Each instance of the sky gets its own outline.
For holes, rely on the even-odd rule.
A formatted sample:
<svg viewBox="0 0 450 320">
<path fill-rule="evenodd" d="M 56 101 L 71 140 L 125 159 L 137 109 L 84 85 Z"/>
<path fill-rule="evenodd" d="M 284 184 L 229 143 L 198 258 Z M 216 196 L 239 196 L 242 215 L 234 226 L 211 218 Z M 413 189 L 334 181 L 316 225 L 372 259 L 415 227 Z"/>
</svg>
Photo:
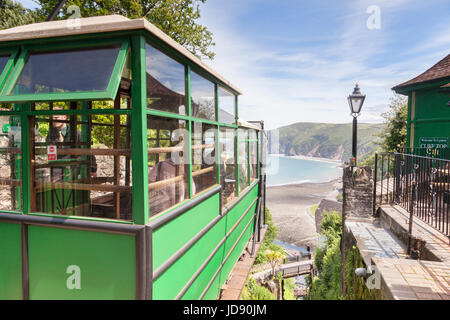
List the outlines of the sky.
<svg viewBox="0 0 450 320">
<path fill-rule="evenodd" d="M 203 60 L 236 86 L 244 93 L 239 99 L 240 118 L 247 120 L 265 120 L 266 128 L 271 129 L 297 122 L 347 123 L 352 121 L 347 99 L 357 81 L 366 99 L 359 118 L 360 122 L 378 123 L 382 121 L 380 114 L 388 110 L 389 101 L 394 95 L 391 88 L 420 74 L 450 53 L 450 0 L 308 0 L 208 0 L 200 6 L 201 17 L 199 21 L 213 33 L 215 45 L 212 49 L 216 54 L 214 60 Z M 36 6 L 32 0 L 22 0 L 22 4 L 29 8 Z"/>
</svg>

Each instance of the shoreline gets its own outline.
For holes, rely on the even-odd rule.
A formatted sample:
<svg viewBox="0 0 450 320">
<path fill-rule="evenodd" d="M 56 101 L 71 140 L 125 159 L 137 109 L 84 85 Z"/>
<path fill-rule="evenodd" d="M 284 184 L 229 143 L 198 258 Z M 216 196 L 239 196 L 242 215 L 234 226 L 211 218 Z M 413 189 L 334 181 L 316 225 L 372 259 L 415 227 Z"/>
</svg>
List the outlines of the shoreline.
<svg viewBox="0 0 450 320">
<path fill-rule="evenodd" d="M 339 177 L 338 178 L 334 178 L 330 180 L 324 181 L 313 181 L 309 180 L 299 181 L 288 183 L 273 185 L 266 185 L 266 188 L 273 188 L 289 186 L 301 186 L 309 184 L 323 184 L 334 183 L 341 182 L 339 181 L 343 178 Z"/>
<path fill-rule="evenodd" d="M 282 154 L 267 154 L 270 156 L 275 156 L 288 158 L 304 160 L 316 161 L 321 162 L 323 162 L 335 164 L 341 165 L 340 166 L 344 164 L 341 160 L 336 160 L 327 158 L 317 157 L 312 157 L 300 155 L 291 156 Z"/>
<path fill-rule="evenodd" d="M 277 240 L 299 247 L 303 247 L 310 246 L 313 251 L 317 246 L 317 241 L 318 235 L 316 232 L 315 218 L 310 212 L 311 206 L 319 204 L 321 200 L 326 198 L 335 200 L 338 193 L 338 189 L 342 188 L 342 178 L 338 178 L 325 182 L 309 182 L 298 184 L 292 184 L 277 186 L 267 186 L 267 206 L 271 213 L 274 223 L 279 229 Z"/>
</svg>

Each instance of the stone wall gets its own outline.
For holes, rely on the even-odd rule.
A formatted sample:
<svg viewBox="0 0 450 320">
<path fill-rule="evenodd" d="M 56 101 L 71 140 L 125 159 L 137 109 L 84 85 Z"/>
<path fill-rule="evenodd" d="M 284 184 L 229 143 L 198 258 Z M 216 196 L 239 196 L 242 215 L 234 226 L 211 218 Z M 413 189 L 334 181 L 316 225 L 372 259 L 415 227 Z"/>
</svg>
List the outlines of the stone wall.
<svg viewBox="0 0 450 320">
<path fill-rule="evenodd" d="M 372 169 L 371 167 L 353 168 L 349 166 L 345 166 L 343 173 L 343 212 L 346 219 L 354 218 L 359 219 L 371 219 L 373 212 L 373 184 Z"/>
<path fill-rule="evenodd" d="M 349 234 L 345 224 L 346 221 L 373 221 L 373 182 L 372 167 L 352 167 L 345 165 L 343 172 L 343 201 L 341 251 L 341 295 L 346 298 L 347 286 L 345 279 L 347 278 L 346 266 L 347 264 L 347 253 L 353 248 L 354 244 Z"/>
</svg>

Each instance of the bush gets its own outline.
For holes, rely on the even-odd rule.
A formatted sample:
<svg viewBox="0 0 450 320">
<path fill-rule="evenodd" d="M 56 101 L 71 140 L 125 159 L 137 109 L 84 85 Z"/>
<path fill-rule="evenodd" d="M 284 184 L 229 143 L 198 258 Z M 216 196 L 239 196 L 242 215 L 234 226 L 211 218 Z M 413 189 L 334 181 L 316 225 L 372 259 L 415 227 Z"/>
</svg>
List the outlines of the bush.
<svg viewBox="0 0 450 320">
<path fill-rule="evenodd" d="M 246 284 L 243 289 L 242 294 L 242 300 L 275 300 L 275 298 L 273 294 L 267 288 L 260 286 L 256 283 L 256 280 L 251 277 L 249 277 Z"/>
<path fill-rule="evenodd" d="M 265 236 L 254 262 L 255 265 L 265 263 L 269 261 L 267 258 L 266 254 L 268 250 L 272 251 L 276 251 L 284 254 L 284 251 L 282 247 L 274 244 L 273 242 L 278 234 L 278 228 L 274 224 L 270 212 L 266 207 L 266 223 L 268 226 Z"/>
<path fill-rule="evenodd" d="M 327 240 L 324 247 L 317 248 L 315 252 L 315 264 L 319 275 L 307 280 L 311 284 L 308 299 L 315 300 L 338 300 L 342 299 L 340 291 L 341 283 L 341 259 L 340 244 L 342 229 L 342 216 L 337 212 L 324 212 L 324 217 L 321 224 L 321 234 L 325 236 Z"/>
</svg>

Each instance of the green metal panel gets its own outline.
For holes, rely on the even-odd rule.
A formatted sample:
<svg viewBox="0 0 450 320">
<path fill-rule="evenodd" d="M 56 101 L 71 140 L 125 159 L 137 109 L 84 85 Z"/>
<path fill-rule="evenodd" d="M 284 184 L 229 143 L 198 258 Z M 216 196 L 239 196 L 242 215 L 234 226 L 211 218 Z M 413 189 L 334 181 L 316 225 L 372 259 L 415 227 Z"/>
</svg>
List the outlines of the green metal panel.
<svg viewBox="0 0 450 320">
<path fill-rule="evenodd" d="M 250 239 L 251 235 L 253 232 L 253 223 L 250 223 L 250 225 L 244 233 L 244 234 L 225 263 L 221 271 L 220 277 L 219 288 L 223 285 L 233 269 L 245 247 Z M 238 233 L 238 237 L 241 234 L 242 230 Z M 254 212 L 250 214 L 253 217 Z M 247 221 L 244 226 L 246 225 L 248 221 Z"/>
<path fill-rule="evenodd" d="M 0 300 L 13 299 L 22 299 L 22 283 L 21 240 L 21 225 L 12 223 L 0 223 Z"/>
<path fill-rule="evenodd" d="M 106 233 L 37 226 L 28 226 L 29 265 L 29 277 L 30 299 L 136 299 L 136 257 L 135 238 L 131 235 L 112 234 Z M 68 272 L 69 266 L 79 266 L 81 289 L 69 289 L 67 284 L 73 274 Z"/>
<path fill-rule="evenodd" d="M 154 294 L 153 296 L 155 300 L 166 299 L 174 299 L 176 296 L 204 262 L 217 246 L 223 238 L 225 236 L 223 232 L 225 221 L 222 219 L 210 230 L 192 247 L 165 272 L 154 282 L 153 289 Z"/>
<path fill-rule="evenodd" d="M 222 263 L 224 255 L 224 244 L 221 247 L 198 277 L 194 282 L 189 289 L 185 294 L 182 299 L 185 300 L 194 300 L 199 299 L 200 296 L 217 270 L 219 265 Z M 217 297 L 219 287 L 218 286 L 219 281 L 218 276 L 215 282 L 211 287 L 217 289 L 213 291 L 217 291 L 215 295 Z"/>
<path fill-rule="evenodd" d="M 447 139 L 447 147 L 450 140 L 450 109 L 447 105 L 450 96 L 446 93 L 438 92 L 438 87 L 416 91 L 415 98 L 415 118 L 410 122 L 414 124 L 414 147 L 421 147 L 421 139 L 426 138 L 442 138 Z"/>
<path fill-rule="evenodd" d="M 153 266 L 155 270 L 187 242 L 197 234 L 203 228 L 219 214 L 219 201 L 220 195 L 218 193 L 207 200 L 201 203 L 165 225 L 159 228 L 153 232 Z"/>
<path fill-rule="evenodd" d="M 220 292 L 221 285 L 220 284 L 220 278 L 218 275 L 214 281 L 209 289 L 203 298 L 203 300 L 216 300 Z"/>
<path fill-rule="evenodd" d="M 132 40 L 132 104 L 133 114 L 131 118 L 132 154 L 132 174 L 133 194 L 132 202 L 133 210 L 133 219 L 136 224 L 147 224 L 149 217 L 149 202 L 148 179 L 148 163 L 147 140 L 147 118 L 146 111 L 147 107 L 146 86 L 146 56 L 145 39 L 141 36 L 134 36 Z"/>
</svg>

